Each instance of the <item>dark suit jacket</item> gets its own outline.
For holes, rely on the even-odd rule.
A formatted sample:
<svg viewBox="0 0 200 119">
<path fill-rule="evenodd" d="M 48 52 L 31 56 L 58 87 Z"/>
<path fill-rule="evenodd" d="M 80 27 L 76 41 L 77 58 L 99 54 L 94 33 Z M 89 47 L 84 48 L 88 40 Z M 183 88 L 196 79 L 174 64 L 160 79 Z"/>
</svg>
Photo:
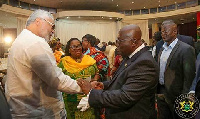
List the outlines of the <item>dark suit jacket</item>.
<svg viewBox="0 0 200 119">
<path fill-rule="evenodd" d="M 177 37 L 177 38 L 183 42 L 188 44 L 193 47 L 194 47 L 194 42 L 192 37 L 191 36 L 187 36 L 178 34 Z"/>
<path fill-rule="evenodd" d="M 194 48 L 187 44 L 182 42 L 179 39 L 177 43 L 170 54 L 169 58 L 168 58 L 164 75 L 165 87 L 166 91 L 164 95 L 165 95 L 166 100 L 168 103 L 168 104 L 172 106 L 172 109 L 175 100 L 179 95 L 184 93 L 188 93 L 193 80 L 195 75 L 195 55 Z M 159 60 L 160 58 L 160 56 L 163 48 L 159 54 Z M 159 65 L 160 64 L 160 60 L 159 61 Z"/>
<path fill-rule="evenodd" d="M 200 79 L 200 54 L 198 54 L 196 62 L 196 74 L 191 87 L 190 90 L 191 91 L 195 91 L 195 90 L 197 83 Z"/>
<path fill-rule="evenodd" d="M 91 90 L 89 97 L 89 103 L 91 107 L 105 107 L 106 109 L 106 118 L 109 119 L 149 119 L 152 113 L 153 114 L 155 110 L 155 93 L 158 80 L 158 75 L 159 69 L 157 64 L 150 53 L 146 47 L 145 47 L 134 55 L 132 58 L 127 60 L 127 62 L 125 58 L 123 61 L 116 72 L 113 77 L 111 81 L 104 82 L 104 90 L 94 90 L 96 89 Z"/>
<path fill-rule="evenodd" d="M 190 36 L 180 35 L 178 34 L 177 36 L 178 40 L 179 40 L 190 45 L 190 46 L 194 47 L 194 42 L 192 37 Z M 162 47 L 164 43 L 164 42 L 161 38 L 161 40 L 157 42 L 156 47 L 156 53 L 155 58 L 157 62 L 159 51 L 160 53 L 160 50 Z"/>
</svg>

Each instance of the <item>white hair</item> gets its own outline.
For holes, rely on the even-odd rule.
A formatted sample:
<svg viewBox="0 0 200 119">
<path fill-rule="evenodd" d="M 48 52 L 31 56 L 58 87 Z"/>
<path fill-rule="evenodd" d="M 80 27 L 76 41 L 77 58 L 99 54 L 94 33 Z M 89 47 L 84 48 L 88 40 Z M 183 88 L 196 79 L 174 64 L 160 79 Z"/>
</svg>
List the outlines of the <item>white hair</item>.
<svg viewBox="0 0 200 119">
<path fill-rule="evenodd" d="M 26 25 L 27 26 L 28 26 L 33 22 L 34 22 L 36 18 L 40 18 L 44 19 L 47 18 L 51 18 L 53 21 L 54 19 L 51 13 L 40 9 L 39 9 L 37 10 L 36 10 L 31 14 L 27 20 Z"/>
</svg>

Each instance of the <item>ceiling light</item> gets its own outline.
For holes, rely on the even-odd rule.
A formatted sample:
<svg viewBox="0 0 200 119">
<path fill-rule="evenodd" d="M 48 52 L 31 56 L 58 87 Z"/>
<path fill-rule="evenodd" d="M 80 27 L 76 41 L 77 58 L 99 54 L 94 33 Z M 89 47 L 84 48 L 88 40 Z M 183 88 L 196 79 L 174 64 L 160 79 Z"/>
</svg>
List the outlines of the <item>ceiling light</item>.
<svg viewBox="0 0 200 119">
<path fill-rule="evenodd" d="M 180 24 L 185 24 L 183 22 Z"/>
<path fill-rule="evenodd" d="M 145 8 L 145 7 L 144 6 L 144 8 Z"/>
<path fill-rule="evenodd" d="M 176 1 L 175 4 L 177 3 Z"/>
<path fill-rule="evenodd" d="M 130 8 L 130 10 L 131 10 L 131 9 Z"/>
<path fill-rule="evenodd" d="M 113 3 L 113 0 L 112 1 Z"/>
<path fill-rule="evenodd" d="M 67 19 L 69 18 L 68 16 Z"/>
<path fill-rule="evenodd" d="M 35 3 L 35 0 L 34 1 Z"/>
<path fill-rule="evenodd" d="M 103 19 L 105 17 L 100 17 Z"/>
<path fill-rule="evenodd" d="M 118 5 L 117 6 L 118 8 Z"/>
<path fill-rule="evenodd" d="M 108 18 L 111 19 L 113 18 Z"/>
<path fill-rule="evenodd" d="M 160 5 L 159 6 L 160 8 Z"/>
<path fill-rule="evenodd" d="M 134 2 L 131 3 L 134 4 Z"/>
</svg>

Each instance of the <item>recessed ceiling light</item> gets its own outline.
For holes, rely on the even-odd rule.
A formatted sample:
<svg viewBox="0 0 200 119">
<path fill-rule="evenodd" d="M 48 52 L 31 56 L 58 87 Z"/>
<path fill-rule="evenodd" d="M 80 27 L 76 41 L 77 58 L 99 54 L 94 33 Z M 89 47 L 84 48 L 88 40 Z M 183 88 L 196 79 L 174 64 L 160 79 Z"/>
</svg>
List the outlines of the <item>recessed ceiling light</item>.
<svg viewBox="0 0 200 119">
<path fill-rule="evenodd" d="M 134 2 L 131 3 L 134 4 Z"/>
<path fill-rule="evenodd" d="M 113 3 L 113 0 L 112 1 Z"/>
<path fill-rule="evenodd" d="M 144 8 L 145 8 L 145 7 L 144 6 Z"/>
<path fill-rule="evenodd" d="M 67 19 L 69 18 L 68 16 Z"/>
<path fill-rule="evenodd" d="M 113 18 L 108 18 L 111 19 Z"/>
<path fill-rule="evenodd" d="M 185 23 L 180 23 L 183 24 Z"/>
<path fill-rule="evenodd" d="M 103 19 L 105 17 L 100 17 Z"/>
<path fill-rule="evenodd" d="M 118 8 L 118 5 L 117 6 Z"/>
<path fill-rule="evenodd" d="M 35 2 L 36 0 L 33 1 Z"/>
</svg>

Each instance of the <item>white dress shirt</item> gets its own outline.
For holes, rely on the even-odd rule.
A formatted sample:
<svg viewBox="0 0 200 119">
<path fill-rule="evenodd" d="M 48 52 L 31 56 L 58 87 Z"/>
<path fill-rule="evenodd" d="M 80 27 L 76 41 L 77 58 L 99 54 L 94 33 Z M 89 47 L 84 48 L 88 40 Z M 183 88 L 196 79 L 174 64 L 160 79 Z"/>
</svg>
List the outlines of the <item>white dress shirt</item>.
<svg viewBox="0 0 200 119">
<path fill-rule="evenodd" d="M 81 92 L 81 88 L 78 85 L 75 80 L 72 79 L 68 76 L 63 74 L 62 70 L 57 67 L 55 59 L 52 51 L 45 39 L 38 36 L 34 34 L 30 31 L 25 28 L 19 35 L 13 43 L 11 47 L 10 54 L 8 58 L 7 78 L 6 85 L 6 94 L 7 100 L 10 106 L 13 119 L 14 118 L 36 118 L 55 119 L 66 118 L 66 114 L 65 107 L 61 91 L 70 93 L 74 93 Z"/>
<path fill-rule="evenodd" d="M 167 61 L 173 49 L 177 43 L 178 41 L 177 37 L 168 47 L 167 42 L 164 43 L 162 47 L 164 48 L 161 54 L 160 59 L 160 68 L 159 83 L 162 85 L 164 85 L 164 75 L 166 68 Z"/>
</svg>

